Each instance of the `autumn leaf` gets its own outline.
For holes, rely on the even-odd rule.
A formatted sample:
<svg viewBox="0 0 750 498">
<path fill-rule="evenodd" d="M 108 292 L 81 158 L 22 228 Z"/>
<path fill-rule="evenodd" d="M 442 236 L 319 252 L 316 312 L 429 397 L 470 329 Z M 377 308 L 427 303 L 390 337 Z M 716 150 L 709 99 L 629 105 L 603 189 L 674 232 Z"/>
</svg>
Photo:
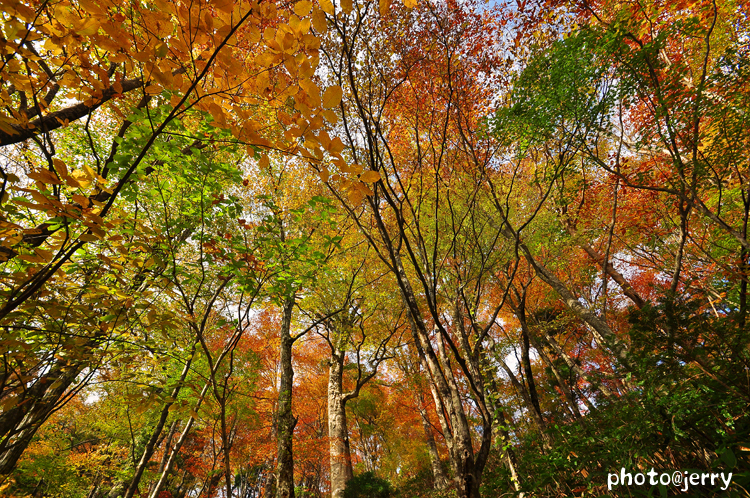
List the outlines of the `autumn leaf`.
<svg viewBox="0 0 750 498">
<path fill-rule="evenodd" d="M 348 197 L 349 202 L 353 205 L 357 206 L 361 203 L 364 198 L 364 192 L 358 188 L 354 187 L 349 190 Z"/>
<path fill-rule="evenodd" d="M 294 11 L 296 15 L 301 17 L 305 16 L 309 14 L 312 6 L 312 2 L 308 0 L 301 0 L 294 4 Z"/>
<path fill-rule="evenodd" d="M 334 6 L 332 0 L 320 0 L 319 3 L 320 7 L 325 14 L 333 15 L 335 11 L 334 10 Z"/>
<path fill-rule="evenodd" d="M 360 180 L 366 183 L 375 183 L 381 179 L 380 173 L 376 171 L 370 170 L 365 172 L 360 175 Z"/>
<path fill-rule="evenodd" d="M 323 94 L 322 100 L 323 104 L 323 107 L 330 109 L 336 107 L 340 104 L 342 97 L 342 91 L 341 86 L 335 85 L 327 88 Z"/>
</svg>

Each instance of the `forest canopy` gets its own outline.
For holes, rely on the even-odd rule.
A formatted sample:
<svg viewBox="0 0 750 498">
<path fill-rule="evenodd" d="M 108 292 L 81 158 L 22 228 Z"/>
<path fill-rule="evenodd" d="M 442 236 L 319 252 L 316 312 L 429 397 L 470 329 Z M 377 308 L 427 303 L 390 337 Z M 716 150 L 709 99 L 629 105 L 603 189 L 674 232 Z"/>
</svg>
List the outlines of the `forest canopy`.
<svg viewBox="0 0 750 498">
<path fill-rule="evenodd" d="M 750 3 L 739 1 L 524 0 L 489 2 L 478 0 L 0 0 L 0 495 L 16 497 L 429 498 L 635 496 L 750 496 L 750 236 Z M 625 473 L 670 475 L 670 482 L 627 483 Z"/>
</svg>

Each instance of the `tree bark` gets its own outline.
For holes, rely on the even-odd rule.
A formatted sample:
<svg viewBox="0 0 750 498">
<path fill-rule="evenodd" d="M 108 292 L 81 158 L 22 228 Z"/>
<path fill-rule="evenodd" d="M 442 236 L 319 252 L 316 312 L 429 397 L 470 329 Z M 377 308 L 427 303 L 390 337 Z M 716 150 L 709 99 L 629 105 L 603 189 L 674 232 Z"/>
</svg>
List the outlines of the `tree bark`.
<svg viewBox="0 0 750 498">
<path fill-rule="evenodd" d="M 506 464 L 511 474 L 511 482 L 519 498 L 524 498 L 524 493 L 521 492 L 521 486 L 518 471 L 518 461 L 513 447 L 508 428 L 510 423 L 503 407 L 500 405 L 498 400 L 490 398 L 489 403 L 493 413 L 493 419 L 498 419 L 499 423 L 495 424 L 493 431 L 498 432 L 498 444 L 506 460 Z M 491 384 L 493 390 L 498 393 L 498 388 L 494 379 L 492 379 Z"/>
<path fill-rule="evenodd" d="M 430 458 L 431 468 L 433 476 L 434 488 L 438 490 L 443 490 L 447 488 L 448 484 L 448 479 L 443 469 L 439 454 L 433 433 L 431 424 L 427 415 L 425 404 L 421 392 L 417 396 L 417 402 L 426 442 Z"/>
<path fill-rule="evenodd" d="M 328 423 L 330 446 L 330 472 L 331 494 L 332 498 L 342 498 L 347 483 L 353 476 L 346 412 L 346 401 L 343 391 L 343 382 L 344 352 L 337 348 L 332 352 L 329 370 L 328 395 Z"/>
<path fill-rule="evenodd" d="M 283 306 L 283 314 L 280 335 L 280 367 L 281 371 L 277 415 L 278 422 L 277 443 L 276 494 L 277 498 L 294 498 L 294 472 L 293 449 L 293 434 L 297 421 L 292 412 L 292 393 L 294 372 L 292 362 L 292 349 L 294 340 L 290 333 L 293 308 L 296 298 L 292 296 L 286 299 Z"/>
<path fill-rule="evenodd" d="M 88 363 L 84 360 L 78 360 L 73 362 L 63 359 L 57 361 L 48 372 L 35 382 L 24 394 L 13 407 L 0 415 L 0 435 L 4 438 L 0 442 L 0 475 L 9 474 L 31 441 L 35 433 L 58 405 L 60 400 Z M 88 350 L 98 343 L 99 339 L 92 339 L 82 347 Z"/>
<path fill-rule="evenodd" d="M 591 246 L 585 243 L 579 243 L 579 245 L 587 254 L 592 259 L 603 268 L 607 275 L 613 279 L 618 285 L 626 296 L 634 303 L 637 308 L 641 309 L 645 305 L 645 301 L 635 290 L 621 273 L 615 269 L 613 265 L 599 252 Z M 574 236 L 578 233 L 569 219 L 561 219 L 569 234 Z"/>
<path fill-rule="evenodd" d="M 160 463 L 157 473 L 157 475 L 161 475 L 165 468 L 170 454 L 169 448 L 170 449 L 172 445 L 172 441 L 180 423 L 180 419 L 175 419 L 172 423 L 168 432 L 165 440 L 164 445 L 165 450 Z M 156 485 L 156 482 L 152 482 L 149 487 L 148 491 L 147 496 L 151 496 L 153 489 Z"/>
<path fill-rule="evenodd" d="M 38 135 L 44 130 L 51 131 L 61 127 L 66 122 L 72 122 L 85 116 L 116 96 L 123 94 L 144 86 L 143 78 L 137 78 L 121 81 L 122 91 L 118 92 L 111 86 L 103 90 L 101 98 L 91 104 L 79 103 L 52 113 L 48 114 L 28 123 L 24 128 L 11 123 L 12 132 L 0 131 L 0 147 L 22 142 Z"/>
<path fill-rule="evenodd" d="M 164 452 L 170 452 L 159 478 L 149 494 L 149 498 L 156 498 L 165 484 L 174 464 L 176 456 L 189 435 L 191 429 L 197 415 L 196 414 L 201 405 L 210 386 L 209 382 L 203 387 L 193 411 L 186 424 L 180 437 L 175 445 L 171 450 L 167 446 Z"/>
<path fill-rule="evenodd" d="M 438 353 L 433 347 L 418 302 L 402 264 L 400 256 L 392 245 L 378 212 L 375 212 L 383 240 L 388 248 L 402 295 L 409 311 L 410 324 L 416 347 L 430 377 L 436 406 L 439 413 L 444 409 L 447 414 L 445 425 L 445 435 L 451 459 L 451 466 L 454 471 L 454 483 L 458 498 L 479 498 L 479 481 L 487 458 L 475 459 L 471 431 L 449 360 L 445 352 L 442 340 L 438 340 Z M 485 436 L 491 438 L 491 433 Z"/>
<path fill-rule="evenodd" d="M 536 414 L 536 418 L 542 432 L 546 429 L 546 423 L 543 416 L 541 408 L 531 365 L 530 356 L 530 337 L 528 325 L 526 318 L 525 300 L 526 296 L 524 288 L 523 293 L 519 298 L 519 303 L 515 304 L 510 301 L 521 328 L 521 346 L 522 353 L 521 358 L 521 362 L 524 372 L 530 406 Z"/>
<path fill-rule="evenodd" d="M 504 360 L 498 356 L 495 357 L 508 376 L 511 383 L 518 394 L 524 402 L 534 424 L 542 436 L 545 449 L 549 449 L 547 438 L 545 432 L 546 426 L 542 416 L 532 402 L 527 389 L 524 384 L 521 383 Z"/>
<path fill-rule="evenodd" d="M 535 338 L 532 338 L 533 345 L 546 365 L 551 369 L 560 388 L 564 396 L 574 418 L 575 419 L 581 418 L 581 414 L 571 389 L 564 380 L 559 370 L 551 360 L 546 352 L 539 344 Z"/>
<path fill-rule="evenodd" d="M 518 232 L 513 229 L 503 207 L 496 198 L 495 203 L 496 209 L 501 218 L 501 233 L 509 240 L 515 243 L 526 260 L 533 269 L 536 275 L 549 286 L 561 297 L 567 308 L 585 323 L 598 343 L 609 350 L 626 370 L 632 371 L 628 358 L 628 349 L 626 344 L 622 342 L 603 319 L 598 316 L 580 301 L 567 287 L 560 279 L 543 264 L 536 260 L 528 246 L 523 242 Z"/>
<path fill-rule="evenodd" d="M 628 359 L 628 353 L 626 345 L 622 343 L 606 322 L 581 303 L 567 287 L 551 272 L 534 258 L 527 246 L 522 243 L 518 243 L 525 257 L 540 278 L 546 283 L 560 296 L 571 311 L 585 322 L 599 344 L 609 349 L 615 356 L 621 365 L 630 371 L 630 365 Z"/>
</svg>

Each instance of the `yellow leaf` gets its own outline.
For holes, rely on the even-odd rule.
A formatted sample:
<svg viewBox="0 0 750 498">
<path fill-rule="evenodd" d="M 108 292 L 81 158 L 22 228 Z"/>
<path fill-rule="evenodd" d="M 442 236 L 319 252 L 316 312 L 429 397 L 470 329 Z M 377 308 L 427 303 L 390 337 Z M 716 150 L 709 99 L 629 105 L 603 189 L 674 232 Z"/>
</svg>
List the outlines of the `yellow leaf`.
<svg viewBox="0 0 750 498">
<path fill-rule="evenodd" d="M 88 177 L 92 179 L 96 177 L 96 173 L 91 167 L 86 164 L 83 165 L 83 170 Z"/>
<path fill-rule="evenodd" d="M 364 193 L 360 190 L 356 188 L 354 188 L 350 190 L 348 194 L 349 200 L 353 205 L 359 205 L 363 199 L 364 197 Z"/>
<path fill-rule="evenodd" d="M 334 10 L 334 6 L 332 0 L 320 0 L 319 3 L 321 9 L 326 13 L 330 15 L 333 15 L 335 11 Z"/>
<path fill-rule="evenodd" d="M 40 205 L 49 204 L 50 199 L 48 199 L 45 195 L 40 192 L 36 191 L 32 191 L 30 192 L 29 192 L 33 199 L 37 201 Z"/>
<path fill-rule="evenodd" d="M 321 105 L 320 96 L 320 91 L 316 84 L 309 79 L 304 79 L 299 82 L 299 86 L 307 93 L 309 100 L 310 105 L 316 107 Z"/>
<path fill-rule="evenodd" d="M 166 56 L 168 52 L 168 48 L 166 44 L 164 42 L 160 42 L 162 43 L 157 44 L 154 50 L 156 56 L 161 58 Z"/>
<path fill-rule="evenodd" d="M 335 137 L 331 142 L 328 148 L 328 151 L 332 154 L 337 154 L 343 151 L 344 145 L 340 138 L 339 137 Z"/>
<path fill-rule="evenodd" d="M 309 0 L 303 0 L 296 3 L 294 7 L 294 11 L 296 15 L 302 17 L 306 15 L 310 12 L 312 4 Z"/>
<path fill-rule="evenodd" d="M 311 23 L 311 19 L 306 17 L 297 21 L 297 17 L 293 15 L 290 19 L 289 24 L 292 29 L 297 36 L 307 34 L 310 30 Z"/>
<path fill-rule="evenodd" d="M 213 7 L 217 8 L 218 10 L 231 13 L 233 8 L 234 4 L 233 0 L 213 0 L 212 3 Z"/>
<path fill-rule="evenodd" d="M 296 63 L 295 58 L 290 55 L 287 54 L 284 60 L 284 65 L 290 75 L 293 75 L 297 73 L 297 67 Z"/>
<path fill-rule="evenodd" d="M 62 183 L 58 178 L 49 171 L 44 169 L 39 169 L 28 174 L 29 178 L 40 181 L 45 184 L 53 184 L 58 185 Z"/>
<path fill-rule="evenodd" d="M 388 11 L 390 7 L 390 0 L 379 0 L 379 6 L 380 14 L 383 15 L 387 14 Z"/>
<path fill-rule="evenodd" d="M 330 110 L 325 110 L 321 112 L 321 114 L 328 122 L 332 124 L 336 124 L 338 120 L 338 115 L 334 112 Z"/>
<path fill-rule="evenodd" d="M 68 170 L 66 165 L 65 162 L 57 158 L 53 158 L 53 164 L 55 167 L 57 171 L 60 176 L 67 176 L 68 174 Z"/>
<path fill-rule="evenodd" d="M 82 170 L 75 170 L 72 174 L 73 181 L 83 188 L 87 188 L 91 183 L 90 177 Z M 71 183 L 73 182 L 68 182 Z M 73 186 L 75 185 L 70 185 Z"/>
<path fill-rule="evenodd" d="M 17 232 L 11 236 L 6 237 L 4 241 L 3 239 L 2 246 L 8 247 L 11 247 L 16 244 L 22 241 L 23 237 L 23 233 L 21 232 Z"/>
<path fill-rule="evenodd" d="M 53 257 L 53 253 L 50 251 L 39 248 L 37 248 L 33 251 L 35 251 L 36 255 L 40 257 L 45 262 L 47 262 L 51 261 Z"/>
<path fill-rule="evenodd" d="M 382 178 L 381 177 L 379 172 L 372 170 L 370 170 L 365 172 L 360 176 L 360 180 L 367 183 L 373 183 L 378 181 Z"/>
<path fill-rule="evenodd" d="M 248 28 L 248 30 L 247 39 L 252 43 L 256 43 L 260 41 L 261 37 L 261 35 L 260 31 L 257 26 L 253 25 Z"/>
<path fill-rule="evenodd" d="M 281 55 L 277 53 L 268 52 L 264 52 L 260 54 L 255 58 L 255 63 L 263 67 L 269 67 L 274 65 L 281 59 Z"/>
<path fill-rule="evenodd" d="M 334 85 L 326 89 L 323 95 L 323 107 L 330 109 L 338 106 L 341 101 L 342 97 L 342 90 L 340 86 Z"/>
<path fill-rule="evenodd" d="M 319 9 L 314 9 L 312 16 L 312 24 L 314 28 L 317 32 L 321 34 L 325 34 L 327 30 L 327 21 L 325 15 L 323 11 Z"/>
<path fill-rule="evenodd" d="M 67 186 L 75 188 L 79 188 L 82 186 L 77 179 L 72 176 L 65 176 L 64 179 Z"/>
<path fill-rule="evenodd" d="M 81 26 L 81 27 L 76 30 L 76 34 L 83 36 L 89 36 L 95 34 L 98 30 L 100 25 L 98 21 L 93 18 L 88 18 Z"/>
<path fill-rule="evenodd" d="M 14 135 L 20 133 L 16 129 L 10 126 L 19 122 L 16 119 L 0 115 L 0 130 L 10 135 Z"/>
<path fill-rule="evenodd" d="M 144 89 L 144 90 L 146 94 L 151 95 L 155 95 L 161 93 L 162 89 L 161 85 L 153 84 L 148 86 Z"/>
<path fill-rule="evenodd" d="M 417 4 L 417 0 L 404 0 L 404 5 L 408 8 L 410 9 L 416 6 Z"/>
<path fill-rule="evenodd" d="M 102 14 L 101 3 L 95 1 L 87 0 L 79 0 L 80 5 L 84 11 L 90 14 Z"/>
<path fill-rule="evenodd" d="M 19 255 L 18 258 L 24 261 L 32 263 L 43 263 L 45 262 L 41 257 L 29 255 Z"/>
<path fill-rule="evenodd" d="M 352 11 L 353 7 L 352 0 L 341 0 L 341 6 L 343 11 L 347 14 L 348 14 Z"/>
<path fill-rule="evenodd" d="M 89 202 L 88 198 L 82 195 L 78 194 L 73 194 L 72 199 L 73 201 L 77 203 L 84 208 L 88 208 Z"/>
</svg>

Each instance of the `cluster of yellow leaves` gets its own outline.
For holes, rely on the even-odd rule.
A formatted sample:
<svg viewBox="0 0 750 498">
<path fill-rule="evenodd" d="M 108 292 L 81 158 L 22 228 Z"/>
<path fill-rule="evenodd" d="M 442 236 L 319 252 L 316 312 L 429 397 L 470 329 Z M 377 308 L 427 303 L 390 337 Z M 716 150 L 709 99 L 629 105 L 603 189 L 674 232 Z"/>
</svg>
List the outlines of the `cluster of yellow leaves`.
<svg viewBox="0 0 750 498">
<path fill-rule="evenodd" d="M 31 126 L 27 117 L 32 102 L 42 101 L 45 93 L 59 86 L 54 101 L 69 105 L 71 99 L 92 106 L 111 96 L 131 90 L 126 81 L 140 79 L 145 94 L 158 95 L 164 90 L 171 91 L 173 105 L 199 102 L 202 109 L 209 111 L 220 125 L 232 128 L 237 136 L 252 107 L 260 105 L 285 106 L 290 97 L 294 97 L 296 109 L 310 122 L 321 112 L 324 102 L 333 107 L 329 93 L 323 101 L 314 79 L 320 41 L 310 30 L 314 19 L 317 29 L 325 29 L 325 19 L 307 0 L 294 4 L 291 10 L 270 2 L 189 2 L 161 0 L 146 2 L 137 9 L 117 1 L 65 0 L 51 4 L 31 0 L 25 4 L 1 0 L 4 38 L 0 43 L 0 51 L 9 59 L 0 68 L 0 75 L 5 84 L 0 92 L 0 99 L 7 111 L 0 114 L 0 125 L 5 133 L 14 134 L 14 127 L 27 128 Z M 41 102 L 42 111 L 50 104 Z"/>
<path fill-rule="evenodd" d="M 347 164 L 342 141 L 327 132 L 337 120 L 336 109 L 342 101 L 342 89 L 336 85 L 322 88 L 317 73 L 321 35 L 328 31 L 328 16 L 354 13 L 353 0 L 298 1 L 294 3 L 220 0 L 215 1 L 153 0 L 130 5 L 116 0 L 63 0 L 52 3 L 39 0 L 0 0 L 2 27 L 0 50 L 5 60 L 0 66 L 0 137 L 12 144 L 14 136 L 40 135 L 89 114 L 100 105 L 112 129 L 127 118 L 140 98 L 160 98 L 171 103 L 174 119 L 186 108 L 202 109 L 212 117 L 214 126 L 230 131 L 238 142 L 247 144 L 252 156 L 259 148 L 297 156 L 315 165 L 323 181 L 341 181 L 355 204 L 373 192 L 368 185 L 381 179 L 378 173 Z M 91 198 L 99 191 L 112 192 L 116 179 L 85 165 L 69 173 L 65 163 L 55 158 L 53 165 L 31 166 L 23 180 L 9 174 L 9 183 L 20 196 L 13 201 L 20 207 L 43 213 L 49 218 L 60 217 L 82 221 L 86 229 L 80 240 L 101 240 L 107 227 L 99 215 L 102 205 Z M 35 229 L 0 219 L 0 236 L 3 247 L 12 248 Z M 50 246 L 22 256 L 28 262 L 47 263 L 63 241 L 52 241 Z M 389 11 L 390 1 L 380 0 L 381 13 Z M 415 0 L 405 0 L 407 7 L 413 7 Z M 329 172 L 332 165 L 338 170 L 334 175 Z"/>
</svg>

